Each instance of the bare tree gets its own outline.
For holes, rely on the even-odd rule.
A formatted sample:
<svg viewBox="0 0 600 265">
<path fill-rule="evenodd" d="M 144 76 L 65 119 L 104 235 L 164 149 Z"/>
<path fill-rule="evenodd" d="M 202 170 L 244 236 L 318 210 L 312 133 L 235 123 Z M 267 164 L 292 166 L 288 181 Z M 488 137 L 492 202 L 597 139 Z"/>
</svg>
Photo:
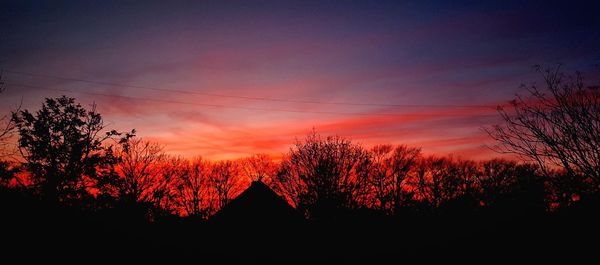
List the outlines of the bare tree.
<svg viewBox="0 0 600 265">
<path fill-rule="evenodd" d="M 180 157 L 169 156 L 165 156 L 162 163 L 159 166 L 159 175 L 153 194 L 153 201 L 163 209 L 176 214 L 181 214 L 185 213 L 183 206 L 182 198 L 180 190 L 182 181 L 187 175 L 188 161 Z"/>
<path fill-rule="evenodd" d="M 454 162 L 456 169 L 457 175 L 455 180 L 459 186 L 460 190 L 461 196 L 471 198 L 473 203 L 478 198 L 480 190 L 477 181 L 477 176 L 479 172 L 479 167 L 478 163 L 472 160 L 458 159 Z"/>
<path fill-rule="evenodd" d="M 290 157 L 285 157 L 281 163 L 279 167 L 276 175 L 272 182 L 271 186 L 274 190 L 276 192 L 282 196 L 295 208 L 300 208 L 304 203 L 304 194 L 308 194 L 307 187 L 299 177 L 295 174 L 291 174 L 290 171 L 294 166 L 289 158 Z"/>
<path fill-rule="evenodd" d="M 6 116 L 2 116 L 4 117 L 0 117 L 0 158 L 4 158 L 11 155 L 11 154 L 15 153 L 9 150 L 13 149 L 11 148 L 11 144 L 9 139 L 12 138 L 15 127 L 15 125 L 12 121 L 12 120 L 6 118 Z"/>
<path fill-rule="evenodd" d="M 428 202 L 433 207 L 439 207 L 444 203 L 457 198 L 462 194 L 462 181 L 460 178 L 460 172 L 455 162 L 451 158 L 430 156 L 421 160 L 416 171 L 413 179 L 411 179 L 411 186 L 413 186 L 416 192 L 415 197 L 420 200 Z"/>
<path fill-rule="evenodd" d="M 277 166 L 270 156 L 266 154 L 256 154 L 242 160 L 241 162 L 243 170 L 246 176 L 252 181 L 262 181 L 267 184 L 271 183 L 272 179 L 277 173 Z"/>
<path fill-rule="evenodd" d="M 216 162 L 213 166 L 210 178 L 210 187 L 216 192 L 217 202 L 216 208 L 220 209 L 226 205 L 242 191 L 240 176 L 239 165 L 232 161 L 226 160 Z"/>
<path fill-rule="evenodd" d="M 370 183 L 372 196 L 375 201 L 373 206 L 389 214 L 394 214 L 397 208 L 401 206 L 402 202 L 408 199 L 409 190 L 405 187 L 409 178 L 409 173 L 414 170 L 420 156 L 420 149 L 416 148 L 410 148 L 404 145 L 400 145 L 395 147 L 391 145 L 378 145 L 371 148 L 372 163 L 372 167 L 370 171 Z"/>
<path fill-rule="evenodd" d="M 201 158 L 197 158 L 192 161 L 185 161 L 179 157 L 170 162 L 166 167 L 171 169 L 171 174 L 176 176 L 173 189 L 176 203 L 178 207 L 185 215 L 205 219 L 214 213 L 217 200 L 216 194 L 210 185 L 210 177 L 212 172 L 213 164 L 210 162 Z"/>
<path fill-rule="evenodd" d="M 480 201 L 483 206 L 492 206 L 497 203 L 511 193 L 518 189 L 519 180 L 525 176 L 534 174 L 535 169 L 532 165 L 524 164 L 518 164 L 518 162 L 499 159 L 494 159 L 480 162 L 476 176 L 476 185 L 480 192 L 479 197 Z"/>
<path fill-rule="evenodd" d="M 298 208 L 307 215 L 314 217 L 319 215 L 324 216 L 335 215 L 338 210 L 355 208 L 360 205 L 365 193 L 368 181 L 369 154 L 359 145 L 340 137 L 333 137 L 321 138 L 316 132 L 312 132 L 302 141 L 297 142 L 283 162 L 278 178 L 282 188 L 287 189 L 286 194 L 297 197 L 292 199 Z"/>
<path fill-rule="evenodd" d="M 535 85 L 525 87 L 528 92 L 527 98 L 519 95 L 511 103 L 511 110 L 499 106 L 498 110 L 504 122 L 498 125 L 485 129 L 491 137 L 499 142 L 493 149 L 502 153 L 512 153 L 537 164 L 547 176 L 553 168 L 559 168 L 563 170 L 569 175 L 585 179 L 594 190 L 600 189 L 600 92 L 598 88 L 586 87 L 580 74 L 569 76 L 562 74 L 559 66 L 542 71 L 538 66 L 537 71 L 541 72 L 546 85 L 543 89 Z"/>
<path fill-rule="evenodd" d="M 166 213 L 180 214 L 179 206 L 177 202 L 178 198 L 177 193 L 175 188 L 184 171 L 181 164 L 184 160 L 180 158 L 173 158 L 165 155 L 161 162 L 157 166 L 159 169 L 158 175 L 155 181 L 151 200 L 153 204 Z"/>
<path fill-rule="evenodd" d="M 146 141 L 140 138 L 133 138 L 125 141 L 120 145 L 117 151 L 117 155 L 120 159 L 117 169 L 123 180 L 121 192 L 121 196 L 139 202 L 149 202 L 153 200 L 154 196 L 153 192 L 158 188 L 161 166 L 165 156 L 163 149 L 159 144 Z"/>
<path fill-rule="evenodd" d="M 3 159 L 15 152 L 9 151 L 15 149 L 11 147 L 10 140 L 14 133 L 16 126 L 13 120 L 7 115 L 2 115 L 0 118 L 0 159 Z M 5 84 L 2 79 L 3 79 L 2 73 L 0 71 L 0 94 L 5 90 Z M 20 107 L 15 111 L 15 112 L 19 112 Z"/>
</svg>

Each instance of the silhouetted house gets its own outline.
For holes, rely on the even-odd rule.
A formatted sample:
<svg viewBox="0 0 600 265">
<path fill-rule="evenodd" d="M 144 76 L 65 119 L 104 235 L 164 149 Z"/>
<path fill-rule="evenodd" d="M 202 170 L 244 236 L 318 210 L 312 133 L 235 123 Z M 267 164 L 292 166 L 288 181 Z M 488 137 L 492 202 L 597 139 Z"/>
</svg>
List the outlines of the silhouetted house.
<svg viewBox="0 0 600 265">
<path fill-rule="evenodd" d="M 217 213 L 210 218 L 210 221 L 218 224 L 235 225 L 282 225 L 295 224 L 303 221 L 303 218 L 295 208 L 288 204 L 286 200 L 278 195 L 269 187 L 261 181 L 255 181 L 251 183 L 250 187 L 233 200 Z"/>
</svg>

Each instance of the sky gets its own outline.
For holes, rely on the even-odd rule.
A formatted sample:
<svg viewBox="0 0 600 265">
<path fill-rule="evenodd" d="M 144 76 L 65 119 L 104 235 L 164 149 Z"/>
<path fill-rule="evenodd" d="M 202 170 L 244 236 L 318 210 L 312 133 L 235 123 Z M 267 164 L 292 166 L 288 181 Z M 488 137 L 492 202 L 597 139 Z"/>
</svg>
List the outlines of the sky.
<svg viewBox="0 0 600 265">
<path fill-rule="evenodd" d="M 96 104 L 109 128 L 120 130 L 136 129 L 140 137 L 163 144 L 168 152 L 188 157 L 199 156 L 215 159 L 230 159 L 263 152 L 278 157 L 313 129 L 323 135 L 341 135 L 368 147 L 377 144 L 404 144 L 419 147 L 427 154 L 454 155 L 474 160 L 498 156 L 485 146 L 493 143 L 481 128 L 500 122 L 495 107 L 506 103 L 523 90 L 520 85 L 541 81 L 531 66 L 564 64 L 565 71 L 597 72 L 600 61 L 600 17 L 593 2 L 561 1 L 441 1 L 157 1 L 0 1 L 0 66 L 6 89 L 0 96 L 0 111 L 6 113 L 20 104 L 29 111 L 39 109 L 45 97 L 72 96 L 86 107 Z"/>
</svg>

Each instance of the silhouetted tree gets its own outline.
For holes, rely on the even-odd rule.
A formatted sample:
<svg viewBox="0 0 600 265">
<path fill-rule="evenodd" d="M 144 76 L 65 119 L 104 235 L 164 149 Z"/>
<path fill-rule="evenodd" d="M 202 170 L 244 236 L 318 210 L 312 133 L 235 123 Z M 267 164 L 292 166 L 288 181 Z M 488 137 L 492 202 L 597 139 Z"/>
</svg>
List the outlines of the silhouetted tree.
<svg viewBox="0 0 600 265">
<path fill-rule="evenodd" d="M 414 170 L 420 156 L 420 149 L 416 148 L 410 148 L 404 145 L 400 145 L 395 147 L 391 145 L 377 145 L 372 148 L 370 152 L 372 157 L 372 166 L 370 170 L 370 181 L 372 197 L 375 201 L 374 206 L 383 211 L 389 214 L 394 214 L 404 201 L 408 200 L 412 196 L 410 190 L 406 188 L 409 177 L 409 173 Z"/>
<path fill-rule="evenodd" d="M 12 144 L 9 141 L 12 136 L 15 129 L 15 122 L 6 115 L 2 115 L 0 118 L 0 159 L 3 159 L 12 154 L 10 145 Z M 0 94 L 5 90 L 5 84 L 3 81 L 3 77 L 0 71 Z"/>
<path fill-rule="evenodd" d="M 272 178 L 276 175 L 277 171 L 277 165 L 273 161 L 269 155 L 265 154 L 256 154 L 242 160 L 241 163 L 242 168 L 246 176 L 252 181 L 262 181 L 268 184 L 270 183 Z"/>
<path fill-rule="evenodd" d="M 504 204 L 508 204 L 513 211 L 520 211 L 520 213 L 530 215 L 540 214 L 547 210 L 549 206 L 546 202 L 546 187 L 547 175 L 543 175 L 537 174 L 538 168 L 537 166 L 530 164 L 521 164 L 516 167 L 516 184 L 510 191 L 507 196 L 503 196 L 499 201 Z"/>
<path fill-rule="evenodd" d="M 553 168 L 562 168 L 569 176 L 581 178 L 596 190 L 600 187 L 600 91 L 596 88 L 589 88 L 585 86 L 581 75 L 567 76 L 560 72 L 560 66 L 543 71 L 538 66 L 537 70 L 542 73 L 545 83 L 545 89 L 534 85 L 527 87 L 528 95 L 524 97 L 519 95 L 512 102 L 510 111 L 500 106 L 498 110 L 505 123 L 486 129 L 487 133 L 501 144 L 492 147 L 499 152 L 516 154 L 529 161 L 535 162 L 545 174 L 549 175 Z"/>
<path fill-rule="evenodd" d="M 14 148 L 12 148 L 11 138 L 13 137 L 16 127 L 13 119 L 12 119 L 7 115 L 2 115 L 0 118 L 0 187 L 7 187 L 16 185 L 21 188 L 25 187 L 27 185 L 16 175 L 20 170 L 20 166 L 16 161 L 12 161 L 12 156 L 14 153 Z M 5 91 L 6 88 L 3 79 L 3 72 L 0 70 L 0 94 Z M 20 106 L 19 106 L 16 111 L 20 110 Z"/>
<path fill-rule="evenodd" d="M 307 193 L 306 187 L 298 176 L 294 174 L 290 174 L 288 171 L 293 165 L 290 164 L 289 159 L 285 158 L 284 159 L 279 166 L 277 173 L 270 186 L 276 192 L 282 196 L 295 208 L 301 208 L 305 203 L 301 200 L 304 200 L 304 194 L 308 194 Z"/>
<path fill-rule="evenodd" d="M 328 218 L 334 216 L 341 210 L 354 208 L 360 204 L 360 200 L 367 188 L 368 178 L 369 154 L 360 146 L 340 137 L 332 137 L 322 138 L 314 131 L 303 140 L 296 143 L 282 163 L 278 181 L 283 183 L 282 188 L 287 189 L 286 194 L 298 197 L 292 199 L 300 210 L 312 218 Z"/>
<path fill-rule="evenodd" d="M 164 183 L 161 174 L 161 169 L 166 155 L 162 152 L 162 148 L 159 144 L 147 141 L 132 136 L 123 139 L 114 151 L 119 159 L 116 169 L 119 177 L 118 181 L 115 185 L 118 189 L 118 194 L 119 202 L 122 207 L 126 207 L 137 210 L 135 212 L 131 211 L 129 214 L 142 216 L 151 221 L 171 210 L 163 205 L 165 197 L 162 188 Z"/>
<path fill-rule="evenodd" d="M 460 178 L 460 172 L 455 162 L 451 158 L 430 156 L 421 160 L 415 173 L 414 179 L 411 180 L 411 184 L 415 189 L 416 195 L 420 200 L 428 202 L 433 207 L 439 207 L 444 203 L 455 199 L 462 194 L 462 181 Z"/>
<path fill-rule="evenodd" d="M 18 167 L 13 164 L 15 163 L 10 163 L 7 161 L 0 161 L 0 189 L 10 187 L 13 180 L 17 181 L 17 184 L 20 184 L 20 186 L 24 186 L 23 184 L 18 182 L 19 180 L 16 176 L 16 175 L 19 171 Z"/>
<path fill-rule="evenodd" d="M 0 117 L 0 127 L 1 125 L 0 132 L 0 158 L 5 158 L 13 154 L 15 152 L 11 152 L 11 144 L 9 140 L 13 135 L 13 134 L 15 127 L 13 122 L 5 117 Z"/>
<path fill-rule="evenodd" d="M 514 190 L 518 182 L 518 175 L 523 172 L 520 165 L 513 161 L 498 159 L 491 159 L 493 160 L 484 161 L 479 164 L 478 172 L 476 175 L 476 180 L 477 186 L 480 192 L 479 198 L 483 206 L 490 206 L 495 204 L 500 199 Z"/>
<path fill-rule="evenodd" d="M 105 185 L 115 184 L 111 179 L 117 177 L 113 166 L 119 161 L 113 153 L 112 145 L 107 145 L 107 140 L 114 140 L 121 134 L 114 130 L 106 132 L 102 118 L 93 105 L 91 110 L 84 109 L 80 104 L 76 104 L 74 99 L 63 96 L 59 98 L 47 98 L 41 109 L 34 113 L 24 110 L 13 113 L 13 119 L 20 135 L 18 146 L 24 160 L 24 167 L 30 173 L 35 185 L 40 188 L 41 193 L 52 201 L 66 201 L 72 199 L 79 199 L 89 196 L 90 189 L 103 190 Z"/>
<path fill-rule="evenodd" d="M 582 195 L 595 193 L 594 187 L 590 187 L 589 183 L 586 183 L 585 179 L 578 176 L 575 176 L 568 174 L 563 170 L 552 170 L 545 176 L 547 181 L 546 182 L 547 195 L 550 209 L 554 210 L 560 208 L 571 206 L 582 199 Z"/>
<path fill-rule="evenodd" d="M 238 164 L 231 161 L 226 160 L 217 162 L 213 165 L 210 180 L 210 187 L 215 191 L 217 199 L 217 209 L 220 209 L 228 203 L 243 190 L 242 183 L 240 177 L 240 169 Z"/>
<path fill-rule="evenodd" d="M 477 207 L 479 207 L 480 203 L 479 194 L 480 196 L 480 188 L 477 182 L 477 176 L 479 172 L 479 164 L 472 160 L 458 159 L 454 162 L 456 167 L 457 173 L 455 180 L 459 186 L 460 192 L 458 200 L 454 202 L 456 207 L 462 208 L 464 210 L 471 210 Z"/>
<path fill-rule="evenodd" d="M 158 205 L 165 210 L 180 215 L 186 214 L 186 204 L 183 200 L 188 198 L 182 196 L 186 188 L 183 184 L 183 179 L 188 175 L 188 161 L 180 157 L 170 156 L 166 156 L 162 164 L 159 165 L 160 170 L 159 175 L 154 193 L 154 199 Z"/>
<path fill-rule="evenodd" d="M 210 187 L 210 177 L 212 172 L 213 164 L 210 162 L 201 158 L 197 158 L 190 162 L 181 160 L 171 160 L 169 167 L 173 168 L 177 173 L 177 178 L 175 182 L 175 202 L 185 215 L 205 219 L 214 213 L 217 201 L 216 192 Z"/>
<path fill-rule="evenodd" d="M 143 140 L 139 138 L 132 138 L 122 142 L 116 153 L 120 159 L 117 169 L 123 181 L 121 188 L 121 198 L 130 200 L 136 202 L 150 202 L 155 198 L 153 193 L 158 187 L 160 174 L 160 167 L 165 157 L 162 148 L 159 144 Z"/>
</svg>

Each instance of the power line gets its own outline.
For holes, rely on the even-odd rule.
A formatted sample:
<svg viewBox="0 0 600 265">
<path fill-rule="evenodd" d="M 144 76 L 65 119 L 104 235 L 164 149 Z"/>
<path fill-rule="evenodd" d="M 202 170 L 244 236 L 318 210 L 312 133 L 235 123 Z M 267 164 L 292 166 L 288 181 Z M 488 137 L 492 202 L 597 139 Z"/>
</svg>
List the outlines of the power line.
<svg viewBox="0 0 600 265">
<path fill-rule="evenodd" d="M 466 115 L 448 113 L 431 115 L 433 114 L 416 114 L 380 113 L 349 112 L 314 111 L 308 110 L 297 110 L 273 108 L 263 108 L 247 107 L 218 104 L 213 104 L 173 100 L 142 97 L 136 97 L 101 93 L 84 91 L 78 91 L 66 89 L 51 88 L 49 87 L 23 84 L 13 83 L 6 83 L 6 85 L 30 88 L 35 89 L 84 94 L 96 96 L 119 98 L 130 100 L 176 104 L 181 104 L 198 106 L 235 109 L 259 111 L 270 111 L 279 112 L 300 113 L 324 114 L 337 115 L 362 116 L 383 116 L 400 117 L 415 116 L 419 117 L 421 116 L 425 117 L 438 116 L 450 116 L 448 117 L 456 116 L 461 117 Z"/>
<path fill-rule="evenodd" d="M 322 101 L 300 100 L 286 99 L 280 98 L 260 97 L 242 96 L 213 93 L 184 90 L 163 88 L 126 84 L 99 81 L 77 78 L 45 74 L 24 72 L 11 70 L 3 70 L 7 73 L 24 76 L 39 77 L 50 78 L 67 81 L 86 83 L 107 86 L 122 87 L 174 93 L 187 94 L 217 97 L 260 101 L 283 102 L 293 103 L 312 104 L 337 105 L 360 106 L 389 107 L 416 108 L 490 108 L 493 106 L 485 105 L 473 105 L 451 104 L 434 105 L 432 104 L 388 104 L 370 103 L 348 102 L 328 102 Z"/>
</svg>

